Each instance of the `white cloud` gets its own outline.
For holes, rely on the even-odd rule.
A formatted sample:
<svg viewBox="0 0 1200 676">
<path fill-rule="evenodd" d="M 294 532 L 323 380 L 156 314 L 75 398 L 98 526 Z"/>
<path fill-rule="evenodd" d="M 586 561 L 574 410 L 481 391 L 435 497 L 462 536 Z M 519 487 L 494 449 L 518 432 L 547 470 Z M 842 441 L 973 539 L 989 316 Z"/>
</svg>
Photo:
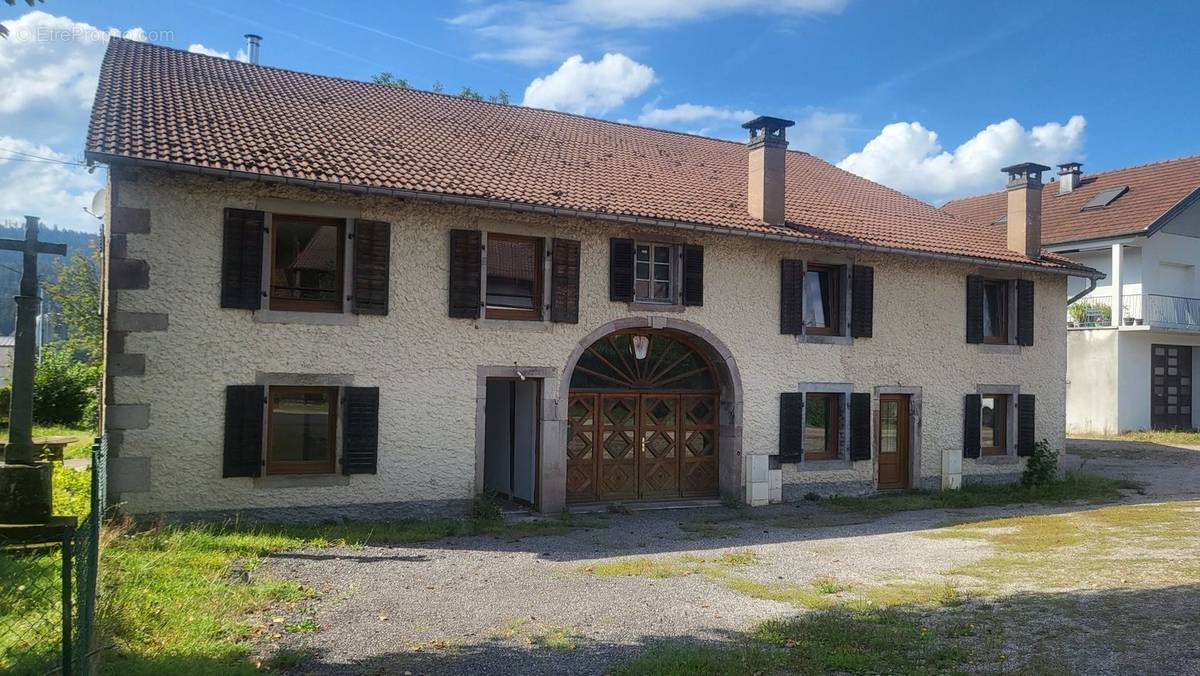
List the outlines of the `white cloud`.
<svg viewBox="0 0 1200 676">
<path fill-rule="evenodd" d="M 1052 122 L 1027 130 L 1012 118 L 986 127 L 969 140 L 950 151 L 943 149 L 938 140 L 938 135 L 917 122 L 901 122 L 888 125 L 860 151 L 850 154 L 838 163 L 839 167 L 906 193 L 939 203 L 947 199 L 1000 189 L 1003 182 L 1001 166 L 1028 161 L 1049 165 L 1081 159 L 1086 121 L 1082 115 L 1075 115 L 1064 124 Z"/>
<path fill-rule="evenodd" d="M 95 230 L 97 222 L 83 211 L 102 184 L 102 173 L 92 174 L 78 165 L 90 109 L 98 82 L 100 64 L 109 39 L 113 35 L 141 41 L 157 36 L 138 27 L 125 30 L 99 27 L 39 11 L 30 11 L 15 19 L 3 21 L 10 37 L 0 40 L 0 126 L 5 134 L 0 136 L 0 220 L 23 221 L 24 214 L 40 216 L 45 223 L 78 229 Z"/>
<path fill-rule="evenodd" d="M 0 136 L 0 221 L 15 221 L 23 223 L 25 214 L 39 216 L 45 224 L 80 230 L 95 230 L 99 222 L 83 211 L 83 207 L 89 207 L 94 194 L 103 184 L 102 173 L 90 174 L 83 167 L 60 162 L 77 163 L 80 158 L 54 151 L 47 145 L 9 136 Z"/>
<path fill-rule="evenodd" d="M 16 19 L 2 22 L 9 32 L 9 38 L 0 41 L 0 129 L 21 129 L 22 135 L 53 143 L 82 135 L 97 84 L 100 63 L 110 36 L 122 35 L 131 39 L 144 39 L 147 32 L 137 27 L 124 32 L 111 28 L 106 30 L 40 11 L 31 11 Z"/>
<path fill-rule="evenodd" d="M 602 45 L 613 51 L 626 36 L 613 36 L 614 31 L 633 28 L 647 29 L 738 14 L 804 15 L 839 12 L 848 0 L 776 0 L 767 4 L 756 0 L 565 0 L 547 5 L 520 0 L 514 0 L 474 8 L 449 19 L 450 24 L 473 32 L 490 46 L 474 54 L 479 58 L 498 59 L 530 64 L 541 63 L 562 58 L 583 38 L 592 46 Z"/>
<path fill-rule="evenodd" d="M 655 76 L 653 69 L 622 54 L 607 53 L 599 61 L 587 62 L 579 55 L 570 56 L 553 73 L 534 79 L 526 89 L 522 105 L 583 114 L 603 114 L 621 105 L 626 101 L 641 94 L 654 82 Z"/>
<path fill-rule="evenodd" d="M 706 105 L 700 105 L 688 103 L 681 103 L 669 108 L 647 107 L 642 112 L 635 120 L 637 124 L 652 126 L 669 126 L 684 123 L 693 124 L 699 122 L 733 122 L 740 123 L 753 119 L 756 115 L 750 110 L 737 110 Z"/>
<path fill-rule="evenodd" d="M 230 52 L 207 47 L 200 43 L 194 43 L 188 46 L 187 51 L 189 52 L 225 59 L 230 59 Z M 239 49 L 234 56 L 234 60 L 242 62 L 248 62 L 248 57 L 244 49 Z"/>
</svg>

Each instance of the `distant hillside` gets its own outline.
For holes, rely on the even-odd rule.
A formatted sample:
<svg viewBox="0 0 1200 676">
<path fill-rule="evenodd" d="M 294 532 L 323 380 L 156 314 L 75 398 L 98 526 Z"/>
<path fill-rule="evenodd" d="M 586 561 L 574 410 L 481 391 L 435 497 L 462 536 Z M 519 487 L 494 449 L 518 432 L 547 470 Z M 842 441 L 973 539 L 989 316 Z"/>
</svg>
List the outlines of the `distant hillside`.
<svg viewBox="0 0 1200 676">
<path fill-rule="evenodd" d="M 18 294 L 22 260 L 22 254 L 16 251 L 0 250 L 0 335 L 11 335 L 15 329 L 15 304 L 13 297 Z M 96 233 L 90 233 L 44 226 L 39 229 L 39 240 L 66 244 L 68 248 L 68 257 L 79 251 L 87 253 L 90 245 L 94 244 L 98 247 L 100 243 L 98 228 Z M 42 255 L 39 259 L 39 280 L 43 286 L 47 280 L 57 281 L 57 270 L 56 259 L 66 259 L 58 256 Z M 19 222 L 7 221 L 0 225 L 0 239 L 24 239 L 24 224 Z M 57 309 L 47 302 L 43 291 L 43 312 L 53 312 Z"/>
</svg>

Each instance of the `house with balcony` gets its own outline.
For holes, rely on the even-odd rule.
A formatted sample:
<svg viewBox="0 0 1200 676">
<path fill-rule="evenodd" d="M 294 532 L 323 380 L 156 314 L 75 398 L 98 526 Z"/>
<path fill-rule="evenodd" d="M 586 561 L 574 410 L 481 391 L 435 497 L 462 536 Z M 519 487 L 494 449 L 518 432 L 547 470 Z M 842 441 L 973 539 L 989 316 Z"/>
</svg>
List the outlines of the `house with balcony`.
<svg viewBox="0 0 1200 676">
<path fill-rule="evenodd" d="M 1193 404 L 1196 378 L 1200 376 L 1200 215 L 1200 157 L 1188 157 L 1087 175 L 1079 162 L 1059 165 L 1058 180 L 1044 189 L 1040 206 L 1044 247 L 1106 274 L 1101 281 L 1074 280 L 1069 284 L 1066 419 L 1068 433 L 1112 433 L 1148 429 L 1192 429 L 1200 427 L 1200 413 Z M 992 228 L 1005 228 L 1006 200 L 1004 191 L 952 201 L 943 210 Z"/>
</svg>

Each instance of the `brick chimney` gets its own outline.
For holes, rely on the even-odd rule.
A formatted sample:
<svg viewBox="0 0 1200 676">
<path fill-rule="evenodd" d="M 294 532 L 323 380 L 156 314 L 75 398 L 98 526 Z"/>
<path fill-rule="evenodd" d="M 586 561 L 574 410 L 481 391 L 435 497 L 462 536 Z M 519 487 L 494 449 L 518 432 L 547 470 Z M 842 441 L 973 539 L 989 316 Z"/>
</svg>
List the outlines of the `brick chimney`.
<svg viewBox="0 0 1200 676">
<path fill-rule="evenodd" d="M 785 129 L 794 125 L 794 121 L 777 118 L 761 116 L 741 125 L 750 132 L 748 147 L 748 211 L 751 216 L 767 224 L 778 225 L 785 223 L 785 168 L 787 143 Z"/>
<path fill-rule="evenodd" d="M 1082 174 L 1081 163 L 1075 162 L 1069 162 L 1057 165 L 1059 169 L 1059 194 L 1066 194 L 1071 192 L 1080 185 Z"/>
<path fill-rule="evenodd" d="M 1009 249 L 1026 257 L 1035 259 L 1040 257 L 1041 239 L 1042 171 L 1048 171 L 1051 167 L 1029 162 L 1006 167 L 1001 170 L 1008 174 L 1007 193 L 1007 244 Z"/>
</svg>

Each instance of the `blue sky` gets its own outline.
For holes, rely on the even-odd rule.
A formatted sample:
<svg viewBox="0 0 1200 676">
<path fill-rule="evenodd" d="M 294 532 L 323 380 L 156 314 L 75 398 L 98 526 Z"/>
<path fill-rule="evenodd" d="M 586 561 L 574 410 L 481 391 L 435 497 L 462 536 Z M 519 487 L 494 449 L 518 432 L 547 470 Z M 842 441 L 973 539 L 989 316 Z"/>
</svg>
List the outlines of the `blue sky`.
<svg viewBox="0 0 1200 676">
<path fill-rule="evenodd" d="M 790 145 L 934 203 L 1001 187 L 1000 166 L 1009 162 L 1082 160 L 1087 172 L 1200 153 L 1195 111 L 1200 107 L 1195 26 L 1200 24 L 1200 2 L 922 2 L 903 0 L 564 0 L 553 2 L 336 3 L 325 0 L 114 2 L 50 0 L 34 8 L 0 5 L 0 18 L 13 33 L 0 47 L 0 220 L 38 212 L 49 222 L 76 228 L 96 227 L 82 211 L 104 176 L 66 163 L 79 159 L 99 59 L 107 32 L 237 58 L 246 31 L 263 34 L 262 64 L 362 80 L 385 69 L 423 89 L 440 82 L 451 93 L 467 85 L 487 95 L 505 89 L 515 102 L 727 138 L 742 138 L 738 125 L 751 113 L 796 119 Z"/>
</svg>

